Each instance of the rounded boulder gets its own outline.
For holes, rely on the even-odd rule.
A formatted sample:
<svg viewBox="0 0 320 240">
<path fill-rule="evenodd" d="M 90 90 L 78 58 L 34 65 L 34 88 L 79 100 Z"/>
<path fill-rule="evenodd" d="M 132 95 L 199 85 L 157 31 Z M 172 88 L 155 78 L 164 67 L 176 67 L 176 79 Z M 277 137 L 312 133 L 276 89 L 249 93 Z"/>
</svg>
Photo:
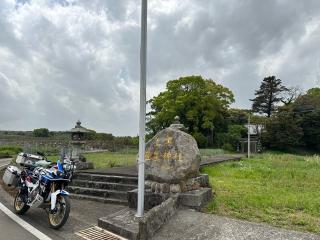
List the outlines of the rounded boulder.
<svg viewBox="0 0 320 240">
<path fill-rule="evenodd" d="M 179 183 L 182 181 L 199 175 L 199 168 L 201 159 L 196 140 L 190 135 L 178 129 L 169 127 L 159 132 L 146 144 L 145 161 L 145 168 L 146 178 L 149 180 L 165 183 Z"/>
</svg>

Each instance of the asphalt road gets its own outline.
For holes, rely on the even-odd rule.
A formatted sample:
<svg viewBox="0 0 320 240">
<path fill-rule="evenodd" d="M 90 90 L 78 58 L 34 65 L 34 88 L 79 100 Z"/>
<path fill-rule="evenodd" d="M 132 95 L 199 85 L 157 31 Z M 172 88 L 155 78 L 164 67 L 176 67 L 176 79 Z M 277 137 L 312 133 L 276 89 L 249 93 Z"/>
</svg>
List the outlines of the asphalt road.
<svg viewBox="0 0 320 240">
<path fill-rule="evenodd" d="M 107 204 L 80 200 L 71 199 L 71 210 L 69 218 L 66 224 L 60 230 L 55 230 L 49 227 L 47 213 L 42 209 L 32 208 L 24 215 L 19 217 L 53 240 L 78 240 L 83 239 L 74 234 L 77 232 L 88 228 L 97 225 L 98 218 L 103 217 L 120 210 L 124 208 L 124 206 Z M 17 224 L 0 211 L 0 240 L 30 240 L 37 239 Z M 13 198 L 0 187 L 0 202 L 13 212 Z M 22 233 L 24 237 L 20 237 Z"/>
<path fill-rule="evenodd" d="M 19 225 L 10 218 L 0 210 L 0 238 L 2 239 L 15 240 L 36 240 L 37 238 L 35 237 Z"/>
</svg>

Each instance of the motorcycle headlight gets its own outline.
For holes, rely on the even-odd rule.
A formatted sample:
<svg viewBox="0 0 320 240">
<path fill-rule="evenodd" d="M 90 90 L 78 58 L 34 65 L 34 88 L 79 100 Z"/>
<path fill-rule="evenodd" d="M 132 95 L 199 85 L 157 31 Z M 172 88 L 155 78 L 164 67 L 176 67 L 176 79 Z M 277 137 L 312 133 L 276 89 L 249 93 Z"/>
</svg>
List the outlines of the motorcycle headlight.
<svg viewBox="0 0 320 240">
<path fill-rule="evenodd" d="M 67 171 L 70 171 L 71 167 L 69 164 L 64 164 L 63 168 Z"/>
</svg>

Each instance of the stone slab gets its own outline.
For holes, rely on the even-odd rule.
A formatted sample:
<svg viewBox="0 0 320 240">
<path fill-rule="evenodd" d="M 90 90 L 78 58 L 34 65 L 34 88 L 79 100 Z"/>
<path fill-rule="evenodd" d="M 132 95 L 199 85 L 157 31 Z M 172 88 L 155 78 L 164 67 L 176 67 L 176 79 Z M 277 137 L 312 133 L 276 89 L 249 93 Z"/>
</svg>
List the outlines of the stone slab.
<svg viewBox="0 0 320 240">
<path fill-rule="evenodd" d="M 194 209 L 199 211 L 211 200 L 212 196 L 212 189 L 210 188 L 202 188 L 198 190 L 189 191 L 184 193 L 180 193 L 179 196 L 179 204 L 186 207 Z"/>
<path fill-rule="evenodd" d="M 77 162 L 76 165 L 76 170 L 92 169 L 94 168 L 94 166 L 92 162 Z"/>
<path fill-rule="evenodd" d="M 106 175 L 111 175 L 124 176 L 137 177 L 138 175 L 137 167 L 135 166 L 127 166 L 125 167 L 121 167 L 105 168 L 99 169 L 83 170 L 80 172 L 87 173 L 97 174 Z"/>
<path fill-rule="evenodd" d="M 159 205 L 153 208 L 149 211 L 145 212 L 144 216 L 140 218 L 135 217 L 136 209 L 125 208 L 115 213 L 99 219 L 98 222 L 98 226 L 121 236 L 131 240 L 146 240 L 151 238 L 163 225 L 169 221 L 171 217 L 175 214 L 178 208 L 178 198 L 170 198 L 165 201 Z"/>
<path fill-rule="evenodd" d="M 139 238 L 139 222 L 137 218 L 135 216 L 136 211 L 132 209 L 126 208 L 105 217 L 99 218 L 98 222 L 98 226 L 114 233 L 131 240 L 138 240 Z"/>
</svg>

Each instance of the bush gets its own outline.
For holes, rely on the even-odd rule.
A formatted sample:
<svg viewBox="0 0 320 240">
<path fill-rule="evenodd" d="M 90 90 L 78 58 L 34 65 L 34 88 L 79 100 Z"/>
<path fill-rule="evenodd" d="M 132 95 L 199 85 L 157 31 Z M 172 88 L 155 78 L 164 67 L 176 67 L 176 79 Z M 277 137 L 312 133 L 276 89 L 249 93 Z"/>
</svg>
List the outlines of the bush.
<svg viewBox="0 0 320 240">
<path fill-rule="evenodd" d="M 17 146 L 0 146 L 0 152 L 5 153 L 7 153 L 11 155 L 18 154 L 18 153 L 23 151 L 23 149 L 21 147 Z"/>
<path fill-rule="evenodd" d="M 20 152 L 22 152 L 22 148 L 17 146 L 0 146 L 0 158 L 8 158 L 13 156 L 19 153 Z"/>
<path fill-rule="evenodd" d="M 235 151 L 235 147 L 234 147 L 229 143 L 224 143 L 222 147 L 223 150 L 230 151 Z"/>
</svg>

